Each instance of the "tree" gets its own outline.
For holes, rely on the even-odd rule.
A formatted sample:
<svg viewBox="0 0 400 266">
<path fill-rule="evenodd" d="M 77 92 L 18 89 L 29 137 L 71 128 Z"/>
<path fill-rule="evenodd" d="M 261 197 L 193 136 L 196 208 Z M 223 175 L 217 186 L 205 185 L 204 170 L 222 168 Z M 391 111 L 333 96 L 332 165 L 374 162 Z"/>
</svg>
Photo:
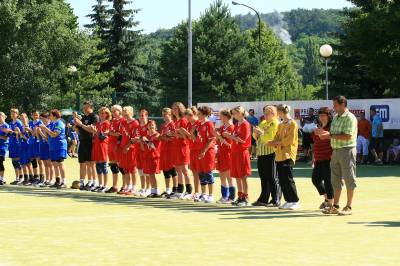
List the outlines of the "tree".
<svg viewBox="0 0 400 266">
<path fill-rule="evenodd" d="M 303 79 L 303 84 L 306 85 L 308 84 L 313 85 L 317 85 L 321 83 L 321 79 L 320 76 L 322 72 L 322 63 L 320 57 L 319 51 L 320 45 L 315 37 L 309 37 L 305 43 L 303 47 L 305 52 L 304 66 L 301 72 Z"/>
<path fill-rule="evenodd" d="M 348 20 L 344 25 L 344 33 L 339 36 L 340 42 L 338 46 L 334 47 L 338 52 L 334 62 L 331 76 L 332 84 L 331 89 L 336 93 L 343 93 L 350 97 L 365 98 L 398 97 L 400 90 L 400 80 L 398 76 L 400 72 L 400 33 L 398 29 L 400 18 L 400 0 L 391 1 L 387 0 L 377 1 L 364 1 L 352 0 L 351 2 L 359 8 L 347 11 Z"/>
<path fill-rule="evenodd" d="M 77 21 L 69 5 L 62 0 L 48 1 L 27 1 L 5 0 L 0 3 L 0 29 L 1 33 L 0 52 L 0 82 L 1 92 L 0 103 L 3 108 L 8 109 L 13 106 L 28 111 L 33 108 L 47 108 L 49 103 L 47 95 L 64 95 L 66 88 L 62 85 L 67 73 L 67 67 L 77 61 L 81 54 L 85 39 L 79 31 Z"/>
</svg>

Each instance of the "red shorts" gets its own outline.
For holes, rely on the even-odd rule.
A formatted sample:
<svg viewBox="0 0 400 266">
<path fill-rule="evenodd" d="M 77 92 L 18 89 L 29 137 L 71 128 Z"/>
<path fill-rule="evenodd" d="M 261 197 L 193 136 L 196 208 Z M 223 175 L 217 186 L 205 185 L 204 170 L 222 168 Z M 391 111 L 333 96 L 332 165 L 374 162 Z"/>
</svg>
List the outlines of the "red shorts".
<svg viewBox="0 0 400 266">
<path fill-rule="evenodd" d="M 108 160 L 108 143 L 95 141 L 93 142 L 92 151 L 92 160 L 96 162 L 107 162 Z"/>
<path fill-rule="evenodd" d="M 117 162 L 119 161 L 119 157 L 121 153 L 121 150 L 118 144 L 119 143 L 113 142 L 109 142 L 108 147 L 108 157 L 110 162 Z"/>
<path fill-rule="evenodd" d="M 136 153 L 134 148 L 132 148 L 126 153 L 121 152 L 120 158 L 119 165 L 123 170 L 124 168 L 125 173 L 135 173 L 136 167 Z"/>
<path fill-rule="evenodd" d="M 198 158 L 201 151 L 197 149 L 193 150 L 190 150 L 190 170 L 198 172 L 200 169 L 200 162 L 199 158 Z"/>
<path fill-rule="evenodd" d="M 175 165 L 175 166 L 188 165 L 190 161 L 190 154 L 189 145 L 187 144 L 183 144 L 179 146 L 174 146 L 174 148 L 172 151 L 173 161 Z"/>
<path fill-rule="evenodd" d="M 232 151 L 231 158 L 231 160 L 232 164 L 230 173 L 231 177 L 235 178 L 239 178 L 251 176 L 251 167 L 249 151 L 246 149 L 247 150 L 239 151 Z"/>
<path fill-rule="evenodd" d="M 227 171 L 231 169 L 231 151 L 226 149 L 219 149 L 216 156 L 217 156 L 217 169 L 219 172 L 223 172 Z"/>
<path fill-rule="evenodd" d="M 155 174 L 159 174 L 160 172 L 159 166 L 160 164 L 160 158 L 145 158 L 144 161 L 143 166 L 143 170 L 144 174 L 149 175 Z"/>
<path fill-rule="evenodd" d="M 209 149 L 203 158 L 199 160 L 199 165 L 200 167 L 199 172 L 203 173 L 207 173 L 212 172 L 215 168 L 215 149 Z"/>
<path fill-rule="evenodd" d="M 160 169 L 164 171 L 166 171 L 170 170 L 175 167 L 174 158 L 172 158 L 172 146 L 168 145 L 164 145 L 164 143 L 162 143 L 160 151 Z"/>
</svg>

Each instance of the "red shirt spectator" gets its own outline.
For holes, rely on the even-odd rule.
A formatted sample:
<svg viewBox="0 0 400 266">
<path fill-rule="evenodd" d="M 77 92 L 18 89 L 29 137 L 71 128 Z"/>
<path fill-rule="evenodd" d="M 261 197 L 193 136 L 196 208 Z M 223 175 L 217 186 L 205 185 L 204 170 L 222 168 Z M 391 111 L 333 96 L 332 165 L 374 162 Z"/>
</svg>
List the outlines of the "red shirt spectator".
<svg viewBox="0 0 400 266">
<path fill-rule="evenodd" d="M 333 151 L 330 143 L 330 139 L 321 139 L 313 131 L 312 136 L 314 143 L 314 161 L 320 161 L 331 160 L 332 152 Z M 329 131 L 330 128 L 327 126 L 323 128 L 325 131 Z"/>
</svg>

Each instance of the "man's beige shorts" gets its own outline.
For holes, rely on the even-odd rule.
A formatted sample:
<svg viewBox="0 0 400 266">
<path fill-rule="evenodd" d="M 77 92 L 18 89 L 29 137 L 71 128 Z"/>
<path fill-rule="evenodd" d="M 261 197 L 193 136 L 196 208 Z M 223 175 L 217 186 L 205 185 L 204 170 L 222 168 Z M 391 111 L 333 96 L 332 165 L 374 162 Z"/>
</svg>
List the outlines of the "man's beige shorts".
<svg viewBox="0 0 400 266">
<path fill-rule="evenodd" d="M 342 180 L 344 180 L 347 189 L 356 189 L 356 160 L 357 152 L 356 147 L 347 148 L 335 149 L 333 151 L 331 162 L 330 164 L 331 168 L 331 177 L 332 185 L 334 190 L 341 190 L 343 184 Z"/>
</svg>

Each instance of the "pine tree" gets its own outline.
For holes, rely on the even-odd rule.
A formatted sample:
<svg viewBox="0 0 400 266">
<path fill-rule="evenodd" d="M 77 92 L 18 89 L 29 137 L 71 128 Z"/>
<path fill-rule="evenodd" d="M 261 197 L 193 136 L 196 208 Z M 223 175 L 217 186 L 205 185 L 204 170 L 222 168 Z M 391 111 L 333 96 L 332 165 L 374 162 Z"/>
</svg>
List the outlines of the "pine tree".
<svg viewBox="0 0 400 266">
<path fill-rule="evenodd" d="M 110 38 L 110 63 L 114 71 L 114 75 L 112 85 L 118 93 L 128 93 L 135 95 L 136 91 L 140 90 L 140 83 L 144 81 L 144 72 L 141 65 L 137 64 L 138 54 L 138 50 L 143 43 L 140 30 L 132 30 L 140 24 L 134 20 L 134 15 L 138 13 L 139 9 L 128 9 L 125 7 L 133 1 L 119 0 L 107 0 L 113 2 L 112 7 L 109 11 L 111 15 Z"/>
<path fill-rule="evenodd" d="M 317 40 L 310 36 L 304 46 L 305 54 L 304 66 L 300 74 L 303 76 L 303 84 L 305 85 L 309 84 L 313 85 L 317 85 L 321 83 L 321 78 L 320 76 L 322 72 L 322 64 L 320 59 L 319 50 L 319 46 Z"/>
</svg>

